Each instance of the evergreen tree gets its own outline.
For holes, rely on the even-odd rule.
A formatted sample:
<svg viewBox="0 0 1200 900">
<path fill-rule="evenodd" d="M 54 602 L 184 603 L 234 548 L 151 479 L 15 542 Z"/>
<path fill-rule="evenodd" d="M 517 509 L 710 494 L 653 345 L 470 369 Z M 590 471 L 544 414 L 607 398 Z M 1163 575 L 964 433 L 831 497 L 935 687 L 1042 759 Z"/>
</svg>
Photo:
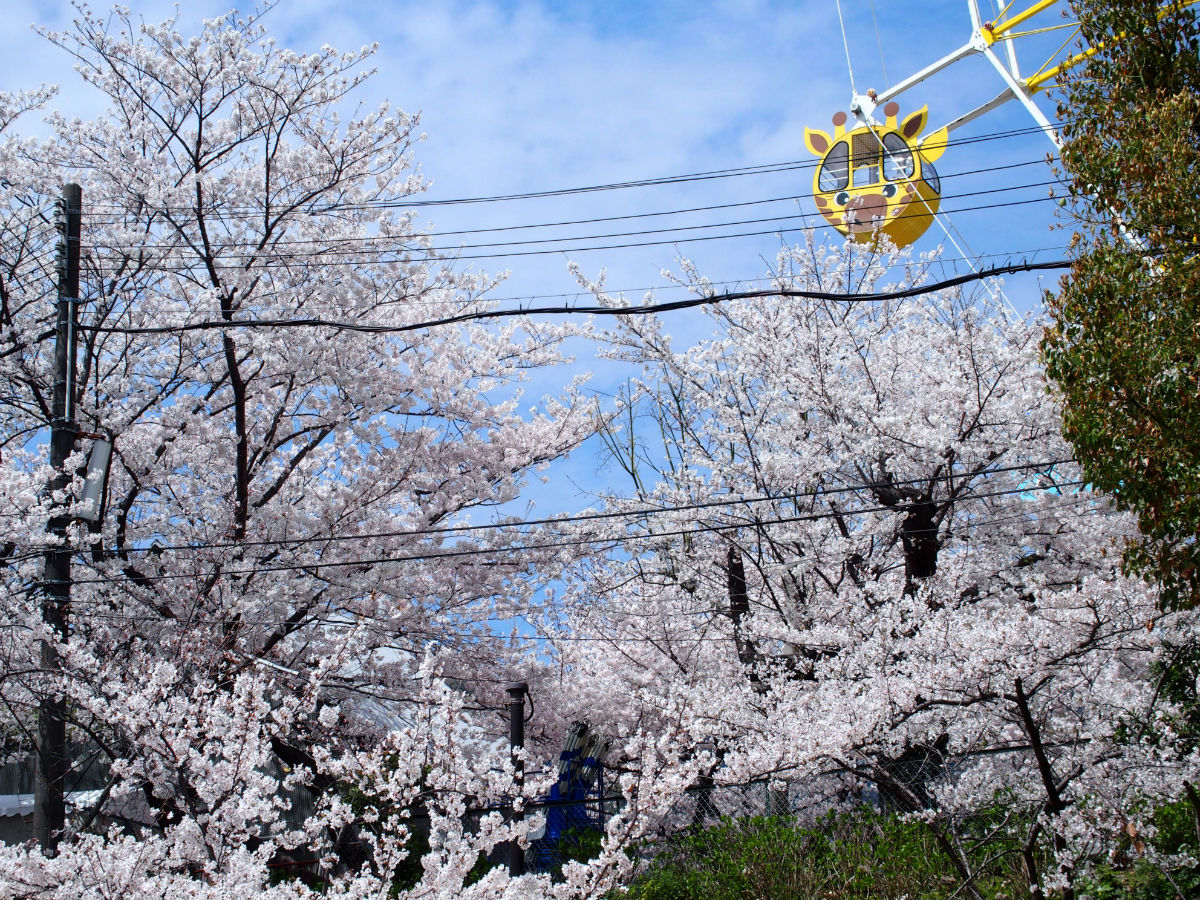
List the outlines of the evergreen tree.
<svg viewBox="0 0 1200 900">
<path fill-rule="evenodd" d="M 1085 43 L 1095 52 L 1064 81 L 1060 112 L 1065 142 L 1062 157 L 1077 225 L 1074 266 L 1048 304 L 1054 320 L 1043 343 L 1049 374 L 1063 395 L 1065 432 L 1089 480 L 1138 515 L 1142 538 L 1129 547 L 1126 558 L 1132 569 L 1161 582 L 1166 603 L 1193 605 L 1200 600 L 1200 375 L 1200 341 L 1195 330 L 1200 313 L 1200 272 L 1195 265 L 1200 223 L 1200 27 L 1195 12 L 1182 3 L 1157 0 L 1091 0 L 1075 3 Z"/>
</svg>

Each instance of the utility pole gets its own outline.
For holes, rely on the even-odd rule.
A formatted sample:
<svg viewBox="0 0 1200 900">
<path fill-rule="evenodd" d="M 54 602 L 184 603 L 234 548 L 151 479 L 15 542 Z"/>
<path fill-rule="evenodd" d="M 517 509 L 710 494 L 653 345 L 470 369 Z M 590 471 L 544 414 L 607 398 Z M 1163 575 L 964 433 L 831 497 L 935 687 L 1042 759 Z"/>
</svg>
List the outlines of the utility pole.
<svg viewBox="0 0 1200 900">
<path fill-rule="evenodd" d="M 35 787 L 34 834 L 45 855 L 54 856 L 65 824 L 64 784 L 70 765 L 66 741 L 66 699 L 56 683 L 61 663 L 55 644 L 68 641 L 71 585 L 70 552 L 66 542 L 69 517 L 60 508 L 50 517 L 49 530 L 53 539 L 45 554 L 43 620 L 53 639 L 42 642 L 41 661 L 48 685 L 39 704 L 37 761 Z M 74 408 L 76 331 L 76 313 L 79 295 L 82 190 L 77 184 L 66 184 L 56 207 L 56 223 L 60 236 L 56 254 L 58 287 L 54 377 L 51 413 L 50 460 L 53 473 L 49 486 L 52 505 L 54 494 L 65 490 L 71 479 L 64 466 L 74 446 L 76 431 Z"/>
<path fill-rule="evenodd" d="M 505 689 L 510 698 L 508 702 L 510 752 L 515 772 L 514 783 L 514 791 L 521 792 L 524 780 L 523 775 L 524 765 L 521 751 L 524 745 L 524 701 L 529 685 L 525 682 L 514 682 L 507 685 Z M 509 875 L 514 876 L 525 874 L 525 855 L 519 841 L 514 839 L 507 844 Z M 511 821 L 520 823 L 525 815 L 515 809 L 515 798 Z"/>
</svg>

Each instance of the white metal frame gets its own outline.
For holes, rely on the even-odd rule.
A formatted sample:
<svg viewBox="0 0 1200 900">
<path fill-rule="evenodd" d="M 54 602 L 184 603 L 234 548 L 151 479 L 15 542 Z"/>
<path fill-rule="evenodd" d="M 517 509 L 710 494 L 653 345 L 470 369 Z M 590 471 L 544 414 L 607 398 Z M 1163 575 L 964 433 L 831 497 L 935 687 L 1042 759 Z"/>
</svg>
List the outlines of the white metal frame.
<svg viewBox="0 0 1200 900">
<path fill-rule="evenodd" d="M 994 67 L 1006 85 L 1006 89 L 990 101 L 953 120 L 944 127 L 949 131 L 953 131 L 1014 98 L 1019 99 L 1056 148 L 1061 147 L 1061 141 L 1050 121 L 1033 100 L 1033 94 L 1065 67 L 1071 60 L 1051 70 L 1041 71 L 1027 78 L 1020 74 L 1011 33 L 1014 28 L 1041 12 L 1057 4 L 1058 0 L 1039 0 L 1015 15 L 1000 22 L 985 21 L 980 12 L 978 0 L 966 0 L 971 24 L 971 32 L 967 41 L 960 47 L 905 79 L 881 92 L 855 93 L 849 109 L 862 124 L 879 124 L 873 117 L 878 107 L 964 58 L 974 55 L 983 55 Z M 993 44 L 1004 38 L 1007 60 L 1002 60 L 993 49 Z"/>
<path fill-rule="evenodd" d="M 876 108 L 962 59 L 977 54 L 983 55 L 994 67 L 1006 85 L 1006 89 L 990 101 L 951 121 L 944 127 L 951 132 L 1013 99 L 1018 99 L 1056 148 L 1061 149 L 1061 139 L 1050 121 L 1033 100 L 1033 95 L 1055 80 L 1058 75 L 1090 57 L 1099 48 L 1091 48 L 1069 56 L 1057 65 L 1045 67 L 1029 76 L 1021 76 L 1013 40 L 1021 34 L 1014 29 L 1057 4 L 1060 0 L 1037 0 L 1024 9 L 1010 16 L 1003 14 L 998 22 L 985 20 L 980 12 L 978 0 L 967 0 L 967 8 L 971 24 L 971 31 L 967 41 L 960 47 L 909 77 L 881 92 L 855 93 L 851 102 L 850 110 L 862 124 L 880 124 L 872 117 Z M 1160 7 L 1159 18 L 1167 15 L 1171 10 L 1196 5 L 1200 0 L 1169 0 Z M 998 42 L 1004 42 L 1006 60 L 1002 61 L 993 47 Z"/>
</svg>

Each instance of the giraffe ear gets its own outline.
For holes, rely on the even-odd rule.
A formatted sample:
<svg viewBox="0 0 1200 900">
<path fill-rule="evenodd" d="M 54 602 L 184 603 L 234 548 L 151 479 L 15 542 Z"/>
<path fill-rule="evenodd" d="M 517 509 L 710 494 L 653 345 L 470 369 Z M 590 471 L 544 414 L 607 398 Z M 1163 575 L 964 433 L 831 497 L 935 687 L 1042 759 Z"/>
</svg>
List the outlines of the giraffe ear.
<svg viewBox="0 0 1200 900">
<path fill-rule="evenodd" d="M 900 131 L 902 135 L 906 140 L 910 140 L 922 131 L 926 124 L 928 113 L 928 107 L 922 107 L 922 108 L 906 117 L 900 127 Z"/>
<path fill-rule="evenodd" d="M 818 156 L 822 156 L 829 150 L 832 145 L 831 137 L 828 133 L 821 130 L 809 128 L 805 127 L 805 140 L 806 146 L 811 153 Z"/>
<path fill-rule="evenodd" d="M 943 127 L 927 135 L 916 145 L 923 159 L 932 162 L 941 157 L 945 150 L 949 139 L 947 127 Z"/>
</svg>

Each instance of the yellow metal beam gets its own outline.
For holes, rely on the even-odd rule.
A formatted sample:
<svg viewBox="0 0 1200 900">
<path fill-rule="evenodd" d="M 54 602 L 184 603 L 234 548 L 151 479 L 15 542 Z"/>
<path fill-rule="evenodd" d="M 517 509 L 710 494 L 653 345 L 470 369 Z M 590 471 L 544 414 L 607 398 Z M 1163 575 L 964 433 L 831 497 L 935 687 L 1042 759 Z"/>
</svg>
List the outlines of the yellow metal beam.
<svg viewBox="0 0 1200 900">
<path fill-rule="evenodd" d="M 1049 82 L 1053 81 L 1063 72 L 1086 60 L 1105 46 L 1103 42 L 1095 47 L 1090 47 L 1086 50 L 1071 56 L 1058 65 L 1032 76 L 1025 81 L 1026 87 L 1032 92 L 1036 92 Z"/>
<path fill-rule="evenodd" d="M 1041 12 L 1056 4 L 1059 0 L 1040 0 L 1005 21 L 992 23 L 984 26 L 983 30 L 986 41 L 990 44 L 1012 29 Z"/>
<path fill-rule="evenodd" d="M 1069 57 L 1057 66 L 1036 74 L 1025 80 L 1025 85 L 1030 92 L 1035 92 L 1056 78 L 1063 72 L 1086 60 L 1105 47 L 1105 41 L 1095 46 Z M 1159 21 L 1171 13 L 1196 4 L 1199 0 L 1172 0 L 1158 9 L 1157 17 Z M 1115 38 L 1119 40 L 1124 37 L 1123 33 Z"/>
</svg>

